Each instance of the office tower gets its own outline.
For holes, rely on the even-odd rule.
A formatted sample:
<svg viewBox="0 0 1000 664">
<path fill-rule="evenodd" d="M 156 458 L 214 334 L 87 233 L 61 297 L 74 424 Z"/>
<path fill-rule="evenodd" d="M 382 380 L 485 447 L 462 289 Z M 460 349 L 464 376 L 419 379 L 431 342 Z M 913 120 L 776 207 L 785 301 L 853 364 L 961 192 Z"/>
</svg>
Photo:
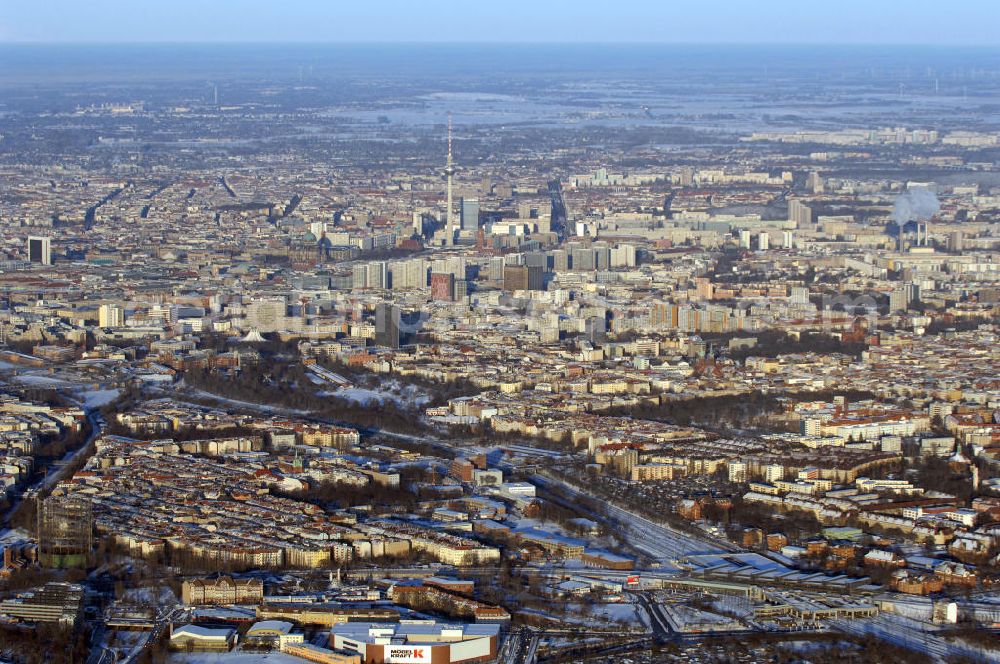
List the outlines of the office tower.
<svg viewBox="0 0 1000 664">
<path fill-rule="evenodd" d="M 905 290 L 902 288 L 896 288 L 890 294 L 889 308 L 890 312 L 905 311 L 907 307 L 906 296 Z"/>
<path fill-rule="evenodd" d="M 473 231 L 477 229 L 479 225 L 479 202 L 478 198 L 468 198 L 462 197 L 460 200 L 460 229 L 464 231 Z"/>
<path fill-rule="evenodd" d="M 695 172 L 693 168 L 689 167 L 685 167 L 681 169 L 678 180 L 681 186 L 689 187 L 693 184 Z"/>
<path fill-rule="evenodd" d="M 792 249 L 794 245 L 794 235 L 792 231 L 782 231 L 782 247 L 786 249 Z"/>
<path fill-rule="evenodd" d="M 368 288 L 368 278 L 369 272 L 366 264 L 361 263 L 353 266 L 352 271 L 352 289 L 358 290 Z"/>
<path fill-rule="evenodd" d="M 396 262 L 391 265 L 389 270 L 390 276 L 389 281 L 393 290 L 412 289 L 417 289 L 427 287 L 427 277 L 426 264 L 423 259 L 412 259 L 410 260 Z"/>
<path fill-rule="evenodd" d="M 570 255 L 566 250 L 560 249 L 552 251 L 553 265 L 553 270 L 557 272 L 569 270 L 570 260 Z"/>
<path fill-rule="evenodd" d="M 751 232 L 745 229 L 739 230 L 739 246 L 742 248 L 749 249 L 751 246 Z"/>
<path fill-rule="evenodd" d="M 367 270 L 368 274 L 367 279 L 367 287 L 375 289 L 384 289 L 388 287 L 388 267 L 386 262 L 381 261 L 377 261 L 367 264 Z"/>
<path fill-rule="evenodd" d="M 455 278 L 453 274 L 449 273 L 435 273 L 431 273 L 431 278 L 430 282 L 432 299 L 443 301 L 454 301 L 454 288 Z"/>
<path fill-rule="evenodd" d="M 584 334 L 585 338 L 593 343 L 599 343 L 605 341 L 607 330 L 607 323 L 604 317 L 593 316 L 586 318 L 584 325 Z"/>
<path fill-rule="evenodd" d="M 578 271 L 591 271 L 595 269 L 595 253 L 593 249 L 587 248 L 573 249 L 571 254 L 572 262 L 572 269 Z"/>
<path fill-rule="evenodd" d="M 611 267 L 635 267 L 637 262 L 637 254 L 635 245 L 623 244 L 611 250 Z"/>
<path fill-rule="evenodd" d="M 30 262 L 45 265 L 52 265 L 51 254 L 51 238 L 40 236 L 29 236 L 27 240 L 27 249 Z"/>
<path fill-rule="evenodd" d="M 788 216 L 789 220 L 795 222 L 797 228 L 808 228 L 813 226 L 813 217 L 812 210 L 807 206 L 797 199 L 790 199 L 788 203 Z"/>
<path fill-rule="evenodd" d="M 768 233 L 760 233 L 758 236 L 758 249 L 761 251 L 767 251 L 769 248 L 769 241 L 770 239 Z"/>
<path fill-rule="evenodd" d="M 807 181 L 807 185 L 813 194 L 820 194 L 824 192 L 825 188 L 825 183 L 819 172 L 811 172 L 808 177 Z"/>
<path fill-rule="evenodd" d="M 488 272 L 489 281 L 500 283 L 504 277 L 504 273 L 505 261 L 504 257 L 498 256 L 490 258 Z"/>
<path fill-rule="evenodd" d="M 88 563 L 92 550 L 93 524 L 92 505 L 89 500 L 75 497 L 51 496 L 41 501 L 37 516 L 38 559 L 43 566 L 60 568 L 75 567 L 85 567 Z"/>
<path fill-rule="evenodd" d="M 383 303 L 376 306 L 375 341 L 377 345 L 389 348 L 399 348 L 400 344 L 400 313 L 399 308 Z"/>
<path fill-rule="evenodd" d="M 920 297 L 920 290 L 919 285 L 912 283 L 906 283 L 891 292 L 889 306 L 890 312 L 905 311 L 913 304 L 919 301 Z"/>
<path fill-rule="evenodd" d="M 548 256 L 543 252 L 539 251 L 535 251 L 524 254 L 524 259 L 523 264 L 530 267 L 538 267 L 544 270 L 548 264 Z"/>
<path fill-rule="evenodd" d="M 125 312 L 122 306 L 115 304 L 102 304 L 99 309 L 99 327 L 106 328 L 120 327 L 124 325 L 125 319 Z"/>
<path fill-rule="evenodd" d="M 504 290 L 509 291 L 544 290 L 544 271 L 542 267 L 538 266 L 524 266 L 506 266 L 504 270 Z"/>
<path fill-rule="evenodd" d="M 596 270 L 607 270 L 610 266 L 610 260 L 611 252 L 610 247 L 604 244 L 595 245 L 593 250 L 594 258 L 594 265 Z"/>
</svg>

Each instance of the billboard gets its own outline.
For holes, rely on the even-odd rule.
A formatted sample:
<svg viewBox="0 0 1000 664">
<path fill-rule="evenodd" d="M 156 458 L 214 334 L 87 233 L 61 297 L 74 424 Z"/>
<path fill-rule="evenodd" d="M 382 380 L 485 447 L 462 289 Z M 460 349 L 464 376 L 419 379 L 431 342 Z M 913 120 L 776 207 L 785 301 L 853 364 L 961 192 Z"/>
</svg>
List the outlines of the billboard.
<svg viewBox="0 0 1000 664">
<path fill-rule="evenodd" d="M 390 645 L 385 648 L 386 656 L 384 661 L 395 664 L 428 664 L 432 662 L 432 650 L 430 646 L 400 646 Z"/>
</svg>

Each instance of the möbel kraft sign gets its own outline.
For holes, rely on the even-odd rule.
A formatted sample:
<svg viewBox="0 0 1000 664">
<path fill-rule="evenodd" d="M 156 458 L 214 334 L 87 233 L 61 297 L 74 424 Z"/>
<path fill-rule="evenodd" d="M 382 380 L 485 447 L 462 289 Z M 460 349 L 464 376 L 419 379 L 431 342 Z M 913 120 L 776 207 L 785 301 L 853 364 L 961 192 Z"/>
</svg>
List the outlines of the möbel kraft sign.
<svg viewBox="0 0 1000 664">
<path fill-rule="evenodd" d="M 431 648 L 427 646 L 389 646 L 386 661 L 395 664 L 418 664 L 429 663 L 432 661 Z"/>
</svg>

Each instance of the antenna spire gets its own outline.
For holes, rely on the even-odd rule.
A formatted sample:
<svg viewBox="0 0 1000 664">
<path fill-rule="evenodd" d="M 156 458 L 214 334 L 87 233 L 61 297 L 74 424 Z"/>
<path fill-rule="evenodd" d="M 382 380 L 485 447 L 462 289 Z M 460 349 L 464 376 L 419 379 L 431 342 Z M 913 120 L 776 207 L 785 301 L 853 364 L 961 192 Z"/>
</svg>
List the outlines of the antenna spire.
<svg viewBox="0 0 1000 664">
<path fill-rule="evenodd" d="M 446 246 L 451 246 L 454 242 L 455 233 L 453 209 L 453 176 L 455 172 L 455 168 L 453 163 L 452 140 L 452 112 L 448 113 L 448 146 L 447 163 L 444 171 L 447 178 L 447 203 L 446 222 L 447 222 L 444 242 Z"/>
</svg>

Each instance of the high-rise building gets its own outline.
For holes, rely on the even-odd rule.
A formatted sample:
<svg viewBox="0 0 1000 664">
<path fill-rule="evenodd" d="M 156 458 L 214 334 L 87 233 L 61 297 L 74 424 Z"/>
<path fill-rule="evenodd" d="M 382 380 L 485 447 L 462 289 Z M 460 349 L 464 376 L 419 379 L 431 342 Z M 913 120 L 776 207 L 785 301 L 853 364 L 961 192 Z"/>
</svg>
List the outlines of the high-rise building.
<svg viewBox="0 0 1000 664">
<path fill-rule="evenodd" d="M 750 231 L 745 229 L 739 230 L 739 244 L 741 248 L 749 249 L 751 246 L 751 240 L 752 236 Z"/>
<path fill-rule="evenodd" d="M 382 261 L 376 261 L 368 264 L 367 268 L 368 272 L 368 288 L 379 289 L 384 289 L 388 287 L 388 266 L 386 262 Z"/>
<path fill-rule="evenodd" d="M 548 257 L 545 252 L 537 251 L 533 251 L 528 253 L 524 254 L 523 264 L 532 267 L 538 267 L 543 270 L 547 267 L 548 261 Z"/>
<path fill-rule="evenodd" d="M 353 266 L 352 273 L 352 288 L 356 290 L 367 289 L 385 289 L 389 287 L 389 268 L 388 263 L 381 261 L 376 261 L 369 263 L 360 263 Z"/>
<path fill-rule="evenodd" d="M 425 288 L 427 285 L 427 271 L 426 262 L 422 259 L 412 259 L 408 260 L 396 262 L 391 265 L 389 269 L 391 286 L 392 290 L 415 289 Z"/>
<path fill-rule="evenodd" d="M 360 263 L 353 266 L 352 271 L 352 288 L 358 290 L 368 288 L 368 273 L 367 264 Z"/>
<path fill-rule="evenodd" d="M 788 216 L 789 220 L 795 222 L 797 228 L 810 228 L 813 224 L 813 217 L 812 210 L 800 201 L 796 199 L 789 199 L 788 206 Z"/>
<path fill-rule="evenodd" d="M 383 303 L 376 306 L 375 341 L 377 345 L 389 348 L 399 348 L 400 344 L 400 311 L 398 308 L 388 304 Z"/>
<path fill-rule="evenodd" d="M 794 305 L 804 305 L 809 303 L 809 294 L 810 292 L 808 287 L 795 286 L 791 288 L 790 302 Z"/>
<path fill-rule="evenodd" d="M 810 173 L 807 179 L 807 185 L 814 194 L 820 194 L 824 192 L 825 188 L 825 183 L 821 174 L 815 171 Z"/>
<path fill-rule="evenodd" d="M 553 270 L 557 272 L 569 271 L 570 259 L 570 255 L 565 249 L 557 249 L 552 252 L 553 262 Z"/>
<path fill-rule="evenodd" d="M 489 280 L 496 283 L 503 281 L 504 277 L 505 259 L 501 256 L 491 257 L 489 263 L 489 273 L 488 271 Z"/>
<path fill-rule="evenodd" d="M 611 261 L 611 250 L 609 246 L 605 244 L 598 244 L 593 247 L 594 259 L 594 265 L 596 270 L 606 270 L 610 267 Z"/>
<path fill-rule="evenodd" d="M 626 244 L 622 244 L 611 250 L 611 267 L 635 267 L 637 262 L 637 254 L 635 245 Z"/>
<path fill-rule="evenodd" d="M 470 230 L 475 231 L 479 225 L 479 199 L 462 197 L 460 200 L 460 229 L 464 231 Z"/>
<path fill-rule="evenodd" d="M 584 325 L 584 337 L 593 343 L 604 342 L 607 332 L 607 323 L 605 317 L 593 316 L 585 318 Z"/>
<path fill-rule="evenodd" d="M 125 321 L 125 311 L 122 306 L 115 304 L 102 304 L 99 309 L 99 327 L 104 328 L 111 328 L 124 326 Z"/>
<path fill-rule="evenodd" d="M 889 314 L 906 310 L 907 306 L 905 290 L 901 287 L 898 287 L 889 292 Z"/>
<path fill-rule="evenodd" d="M 578 248 L 572 250 L 571 256 L 572 260 L 572 269 L 576 271 L 594 271 L 596 262 L 594 249 L 588 248 Z"/>
<path fill-rule="evenodd" d="M 40 236 L 29 236 L 27 240 L 27 251 L 30 262 L 45 265 L 52 265 L 51 254 L 51 238 Z"/>
<path fill-rule="evenodd" d="M 758 236 L 758 249 L 761 251 L 765 251 L 769 250 L 770 238 L 767 233 L 760 233 Z"/>
<path fill-rule="evenodd" d="M 454 275 L 450 273 L 432 273 L 430 281 L 431 292 L 431 296 L 433 300 L 454 301 L 455 288 L 454 290 L 455 279 Z"/>
<path fill-rule="evenodd" d="M 532 266 L 525 265 L 521 266 L 506 266 L 504 269 L 504 290 L 508 291 L 543 290 L 544 288 L 543 269 L 539 266 Z"/>
</svg>

